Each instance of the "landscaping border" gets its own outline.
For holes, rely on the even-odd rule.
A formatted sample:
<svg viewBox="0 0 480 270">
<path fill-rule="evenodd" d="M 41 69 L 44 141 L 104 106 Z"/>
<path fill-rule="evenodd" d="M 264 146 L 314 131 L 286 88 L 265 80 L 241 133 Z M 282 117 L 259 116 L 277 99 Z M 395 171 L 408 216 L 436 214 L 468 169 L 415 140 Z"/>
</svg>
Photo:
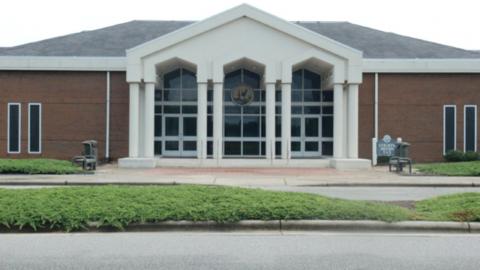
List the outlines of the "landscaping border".
<svg viewBox="0 0 480 270">
<path fill-rule="evenodd" d="M 194 183 L 189 183 L 173 181 L 166 182 L 144 181 L 128 181 L 130 182 L 122 181 L 95 181 L 87 180 L 83 181 L 75 180 L 71 181 L 67 180 L 21 180 L 1 179 L 0 177 L 0 187 L 3 186 L 93 186 L 116 185 L 154 186 L 156 185 L 160 186 L 173 185 L 196 184 Z M 361 182 L 341 182 L 333 183 L 321 182 L 313 184 L 290 185 L 297 187 L 480 187 L 480 183 L 475 182 L 470 182 L 459 183 L 447 182 L 442 183 L 438 182 L 422 183 L 388 182 L 371 183 Z M 201 185 L 217 185 L 215 184 L 198 184 Z"/>
<path fill-rule="evenodd" d="M 387 222 L 367 220 L 275 220 L 268 221 L 256 220 L 244 220 L 239 222 L 227 223 L 219 223 L 212 221 L 169 221 L 149 223 L 133 223 L 128 225 L 121 231 L 112 227 L 100 227 L 98 223 L 89 223 L 85 230 L 76 232 L 84 233 L 107 232 L 163 232 L 180 231 L 184 232 L 195 231 L 213 231 L 220 232 L 243 231 L 277 231 L 281 232 L 294 231 L 311 231 L 326 232 L 330 231 L 353 232 L 379 232 L 428 233 L 471 233 L 480 234 L 480 222 L 448 222 L 414 221 Z M 52 232 L 57 233 L 63 231 L 43 229 L 36 231 L 30 229 L 22 230 L 0 226 L 0 233 L 44 233 Z"/>
</svg>

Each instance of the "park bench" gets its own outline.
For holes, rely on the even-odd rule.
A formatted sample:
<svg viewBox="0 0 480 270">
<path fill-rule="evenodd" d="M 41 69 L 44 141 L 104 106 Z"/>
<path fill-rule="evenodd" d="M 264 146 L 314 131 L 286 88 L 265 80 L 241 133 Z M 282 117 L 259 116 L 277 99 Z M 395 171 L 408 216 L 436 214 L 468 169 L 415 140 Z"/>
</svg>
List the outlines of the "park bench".
<svg viewBox="0 0 480 270">
<path fill-rule="evenodd" d="M 96 170 L 98 160 L 97 147 L 97 141 L 93 140 L 88 140 L 82 142 L 84 149 L 81 156 L 76 156 L 72 159 L 72 163 L 76 164 L 80 164 L 84 170 Z"/>
<path fill-rule="evenodd" d="M 389 169 L 390 173 L 392 171 L 392 167 L 395 167 L 395 171 L 398 172 L 403 172 L 403 168 L 408 165 L 409 169 L 409 174 L 413 173 L 412 172 L 412 162 L 411 158 L 409 158 L 408 152 L 410 144 L 405 142 L 398 142 L 396 145 L 394 154 L 389 160 Z"/>
</svg>

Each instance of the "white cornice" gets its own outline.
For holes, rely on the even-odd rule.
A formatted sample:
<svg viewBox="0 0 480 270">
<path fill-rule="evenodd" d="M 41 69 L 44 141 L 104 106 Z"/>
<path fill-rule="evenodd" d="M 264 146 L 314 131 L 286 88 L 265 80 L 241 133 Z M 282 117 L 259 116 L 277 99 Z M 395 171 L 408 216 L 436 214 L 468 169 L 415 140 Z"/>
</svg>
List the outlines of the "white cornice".
<svg viewBox="0 0 480 270">
<path fill-rule="evenodd" d="M 480 73 L 480 59 L 363 59 L 363 72 L 366 73 L 437 73 Z"/>
<path fill-rule="evenodd" d="M 31 56 L 0 56 L 0 70 L 19 70 L 72 71 L 126 71 L 126 57 L 65 57 Z M 464 73 L 480 73 L 480 59 L 363 59 L 363 73 Z"/>
<path fill-rule="evenodd" d="M 56 71 L 126 71 L 126 57 L 68 57 L 28 56 L 0 56 L 0 70 L 33 70 Z"/>
</svg>

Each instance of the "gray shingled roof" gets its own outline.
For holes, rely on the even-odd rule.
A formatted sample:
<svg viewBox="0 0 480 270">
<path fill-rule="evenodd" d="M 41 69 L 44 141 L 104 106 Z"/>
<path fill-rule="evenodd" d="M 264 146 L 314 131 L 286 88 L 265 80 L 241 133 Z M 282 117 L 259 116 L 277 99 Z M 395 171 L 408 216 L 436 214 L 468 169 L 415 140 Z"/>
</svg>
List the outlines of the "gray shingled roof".
<svg viewBox="0 0 480 270">
<path fill-rule="evenodd" d="M 125 50 L 133 47 L 193 23 L 192 21 L 133 21 L 91 31 L 86 31 L 26 44 L 18 46 L 0 49 L 0 55 L 29 56 L 125 56 Z M 377 30 L 346 22 L 295 22 L 299 25 L 308 29 L 362 51 L 365 58 L 480 58 L 480 52 L 461 49 L 413 38 Z"/>
</svg>

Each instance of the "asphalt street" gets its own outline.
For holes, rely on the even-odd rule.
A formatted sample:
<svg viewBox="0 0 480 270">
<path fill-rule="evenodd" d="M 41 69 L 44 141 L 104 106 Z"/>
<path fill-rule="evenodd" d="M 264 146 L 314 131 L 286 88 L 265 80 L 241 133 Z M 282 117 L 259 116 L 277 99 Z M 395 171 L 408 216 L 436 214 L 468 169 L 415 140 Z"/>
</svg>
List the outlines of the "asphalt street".
<svg viewBox="0 0 480 270">
<path fill-rule="evenodd" d="M 0 234 L 0 269 L 114 269 L 118 270 L 125 269 L 263 269 L 391 269 L 449 269 L 478 270 L 480 266 L 480 235 L 470 234 L 392 234 L 346 233 L 293 233 L 283 234 L 279 232 L 250 233 L 118 233 L 36 234 Z"/>
</svg>

